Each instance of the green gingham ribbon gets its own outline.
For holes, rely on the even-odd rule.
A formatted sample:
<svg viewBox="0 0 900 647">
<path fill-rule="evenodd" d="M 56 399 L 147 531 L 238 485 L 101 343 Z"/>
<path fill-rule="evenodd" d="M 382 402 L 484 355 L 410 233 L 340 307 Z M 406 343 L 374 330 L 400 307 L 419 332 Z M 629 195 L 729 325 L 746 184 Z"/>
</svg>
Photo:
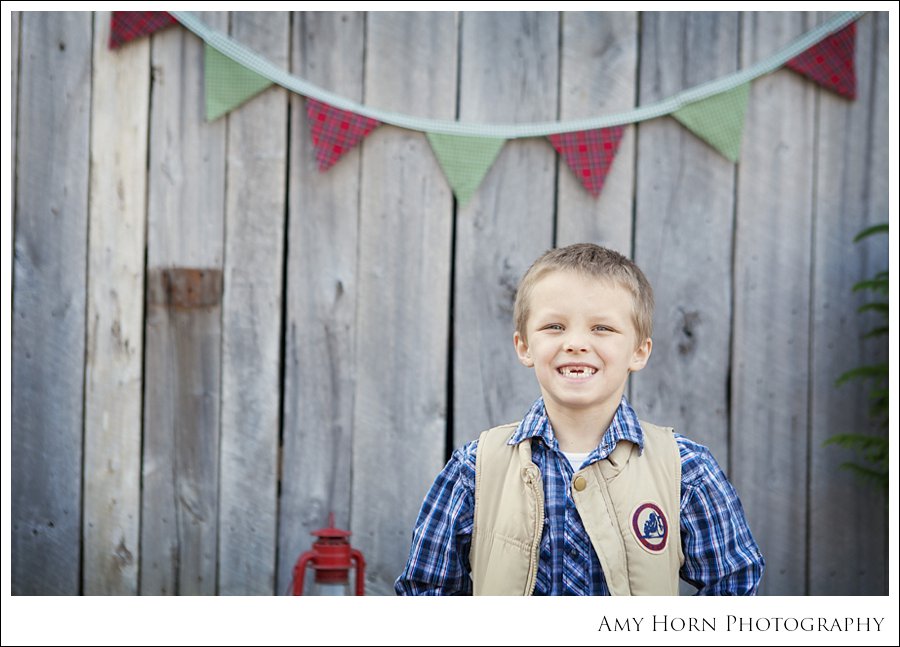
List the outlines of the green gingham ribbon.
<svg viewBox="0 0 900 647">
<path fill-rule="evenodd" d="M 366 106 L 318 87 L 301 78 L 289 74 L 250 49 L 206 25 L 192 13 L 170 12 L 184 26 L 224 55 L 259 75 L 293 92 L 322 101 L 333 106 L 375 119 L 381 122 L 412 130 L 431 133 L 508 139 L 545 136 L 553 134 L 580 131 L 633 123 L 668 115 L 692 103 L 726 92 L 782 67 L 785 63 L 824 38 L 858 19 L 865 12 L 843 12 L 811 30 L 775 54 L 745 69 L 683 91 L 657 103 L 610 115 L 576 120 L 519 124 L 481 124 L 421 118 Z"/>
</svg>

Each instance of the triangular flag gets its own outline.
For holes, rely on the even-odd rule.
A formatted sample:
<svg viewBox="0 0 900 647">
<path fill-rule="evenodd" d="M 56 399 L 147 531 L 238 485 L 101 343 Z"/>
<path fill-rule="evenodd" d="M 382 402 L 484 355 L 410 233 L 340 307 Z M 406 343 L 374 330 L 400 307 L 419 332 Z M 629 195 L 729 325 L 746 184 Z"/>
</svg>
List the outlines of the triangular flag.
<svg viewBox="0 0 900 647">
<path fill-rule="evenodd" d="M 320 172 L 325 172 L 380 124 L 378 121 L 355 113 L 337 108 L 312 98 L 307 98 L 307 111 L 312 142 L 315 149 Z"/>
<path fill-rule="evenodd" d="M 127 42 L 154 32 L 177 22 L 175 18 L 168 12 L 152 11 L 141 12 L 121 11 L 112 11 L 109 45 L 109 49 L 115 49 Z"/>
<path fill-rule="evenodd" d="M 272 85 L 272 81 L 232 60 L 208 44 L 205 44 L 205 83 L 206 117 L 207 121 L 212 121 L 227 113 Z"/>
<path fill-rule="evenodd" d="M 856 98 L 855 44 L 856 25 L 854 21 L 841 30 L 830 35 L 786 63 L 787 67 L 800 73 L 823 86 L 851 99 Z"/>
<path fill-rule="evenodd" d="M 506 140 L 501 138 L 494 138 L 426 133 L 433 150 L 460 206 L 464 206 L 475 192 L 503 146 Z"/>
<path fill-rule="evenodd" d="M 699 137 L 711 145 L 732 162 L 737 162 L 739 158 L 745 113 L 748 101 L 750 83 L 745 83 L 735 88 L 690 104 L 674 112 L 672 116 Z"/>
<path fill-rule="evenodd" d="M 595 197 L 599 196 L 606 176 L 610 170 L 624 131 L 623 125 L 606 128 L 549 135 L 549 140 L 588 191 Z"/>
</svg>

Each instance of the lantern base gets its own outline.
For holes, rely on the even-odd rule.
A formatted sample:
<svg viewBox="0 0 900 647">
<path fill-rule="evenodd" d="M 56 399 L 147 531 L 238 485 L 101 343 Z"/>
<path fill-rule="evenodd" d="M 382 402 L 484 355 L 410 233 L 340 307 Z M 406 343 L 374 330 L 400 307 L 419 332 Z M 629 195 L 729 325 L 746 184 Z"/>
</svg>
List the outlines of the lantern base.
<svg viewBox="0 0 900 647">
<path fill-rule="evenodd" d="M 348 583 L 326 583 L 316 582 L 313 587 L 313 591 L 309 594 L 320 596 L 347 596 L 351 595 Z"/>
</svg>

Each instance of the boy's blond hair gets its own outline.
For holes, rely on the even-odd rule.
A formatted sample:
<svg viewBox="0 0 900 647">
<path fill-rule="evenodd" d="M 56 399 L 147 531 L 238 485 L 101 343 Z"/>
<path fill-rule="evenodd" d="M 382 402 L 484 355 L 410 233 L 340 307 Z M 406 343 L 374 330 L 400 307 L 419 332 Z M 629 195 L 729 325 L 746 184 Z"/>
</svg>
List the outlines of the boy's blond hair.
<svg viewBox="0 0 900 647">
<path fill-rule="evenodd" d="M 652 335 L 652 319 L 654 304 L 652 288 L 640 268 L 631 260 L 615 251 L 589 243 L 579 243 L 562 248 L 549 250 L 536 260 L 524 275 L 517 289 L 514 308 L 514 321 L 516 330 L 523 339 L 527 339 L 526 326 L 530 310 L 530 297 L 534 286 L 539 280 L 552 271 L 563 270 L 575 271 L 590 277 L 613 282 L 629 291 L 633 299 L 632 317 L 639 345 Z"/>
</svg>

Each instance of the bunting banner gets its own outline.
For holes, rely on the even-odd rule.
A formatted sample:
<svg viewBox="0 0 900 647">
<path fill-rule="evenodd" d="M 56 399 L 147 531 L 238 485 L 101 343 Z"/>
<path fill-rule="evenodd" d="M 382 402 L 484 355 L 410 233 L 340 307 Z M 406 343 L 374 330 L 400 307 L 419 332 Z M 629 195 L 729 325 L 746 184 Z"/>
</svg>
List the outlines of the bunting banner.
<svg viewBox="0 0 900 647">
<path fill-rule="evenodd" d="M 252 98 L 273 84 L 270 80 L 235 62 L 207 44 L 205 48 L 205 100 L 207 121 L 212 121 L 225 114 Z"/>
<path fill-rule="evenodd" d="M 354 147 L 373 130 L 380 125 L 378 121 L 336 108 L 325 103 L 309 98 L 307 102 L 307 113 L 312 140 L 320 172 L 326 171 L 340 159 L 343 155 Z"/>
<path fill-rule="evenodd" d="M 437 133 L 425 133 L 460 206 L 467 204 L 496 158 L 506 141 L 506 139 L 449 135 Z"/>
<path fill-rule="evenodd" d="M 856 99 L 855 48 L 856 22 L 829 36 L 786 63 L 787 67 L 803 75 L 824 87 L 850 99 Z"/>
<path fill-rule="evenodd" d="M 673 117 L 732 162 L 737 162 L 739 158 L 746 109 L 749 97 L 749 82 L 735 88 L 701 101 L 690 104 L 672 113 Z"/>
<path fill-rule="evenodd" d="M 177 21 L 202 39 L 206 46 L 207 120 L 218 119 L 274 83 L 306 98 L 310 131 L 320 171 L 326 171 L 381 123 L 425 133 L 440 165 L 460 205 L 468 203 L 508 139 L 546 136 L 590 194 L 599 196 L 618 149 L 626 125 L 670 115 L 733 163 L 739 161 L 744 120 L 749 98 L 750 82 L 786 66 L 844 97 L 855 99 L 855 22 L 864 12 L 842 12 L 802 35 L 771 56 L 744 69 L 685 90 L 657 102 L 618 113 L 562 122 L 510 124 L 484 124 L 430 119 L 373 108 L 325 90 L 287 72 L 225 34 L 211 28 L 190 12 L 113 12 L 113 34 L 110 38 L 110 48 Z"/>
<path fill-rule="evenodd" d="M 109 49 L 115 49 L 132 40 L 152 33 L 177 22 L 174 16 L 168 12 L 150 11 L 146 12 L 112 11 L 109 45 Z"/>
<path fill-rule="evenodd" d="M 624 130 L 622 125 L 608 128 L 549 135 L 549 139 L 556 150 L 563 158 L 585 188 L 595 197 L 599 196 L 619 146 Z"/>
</svg>

